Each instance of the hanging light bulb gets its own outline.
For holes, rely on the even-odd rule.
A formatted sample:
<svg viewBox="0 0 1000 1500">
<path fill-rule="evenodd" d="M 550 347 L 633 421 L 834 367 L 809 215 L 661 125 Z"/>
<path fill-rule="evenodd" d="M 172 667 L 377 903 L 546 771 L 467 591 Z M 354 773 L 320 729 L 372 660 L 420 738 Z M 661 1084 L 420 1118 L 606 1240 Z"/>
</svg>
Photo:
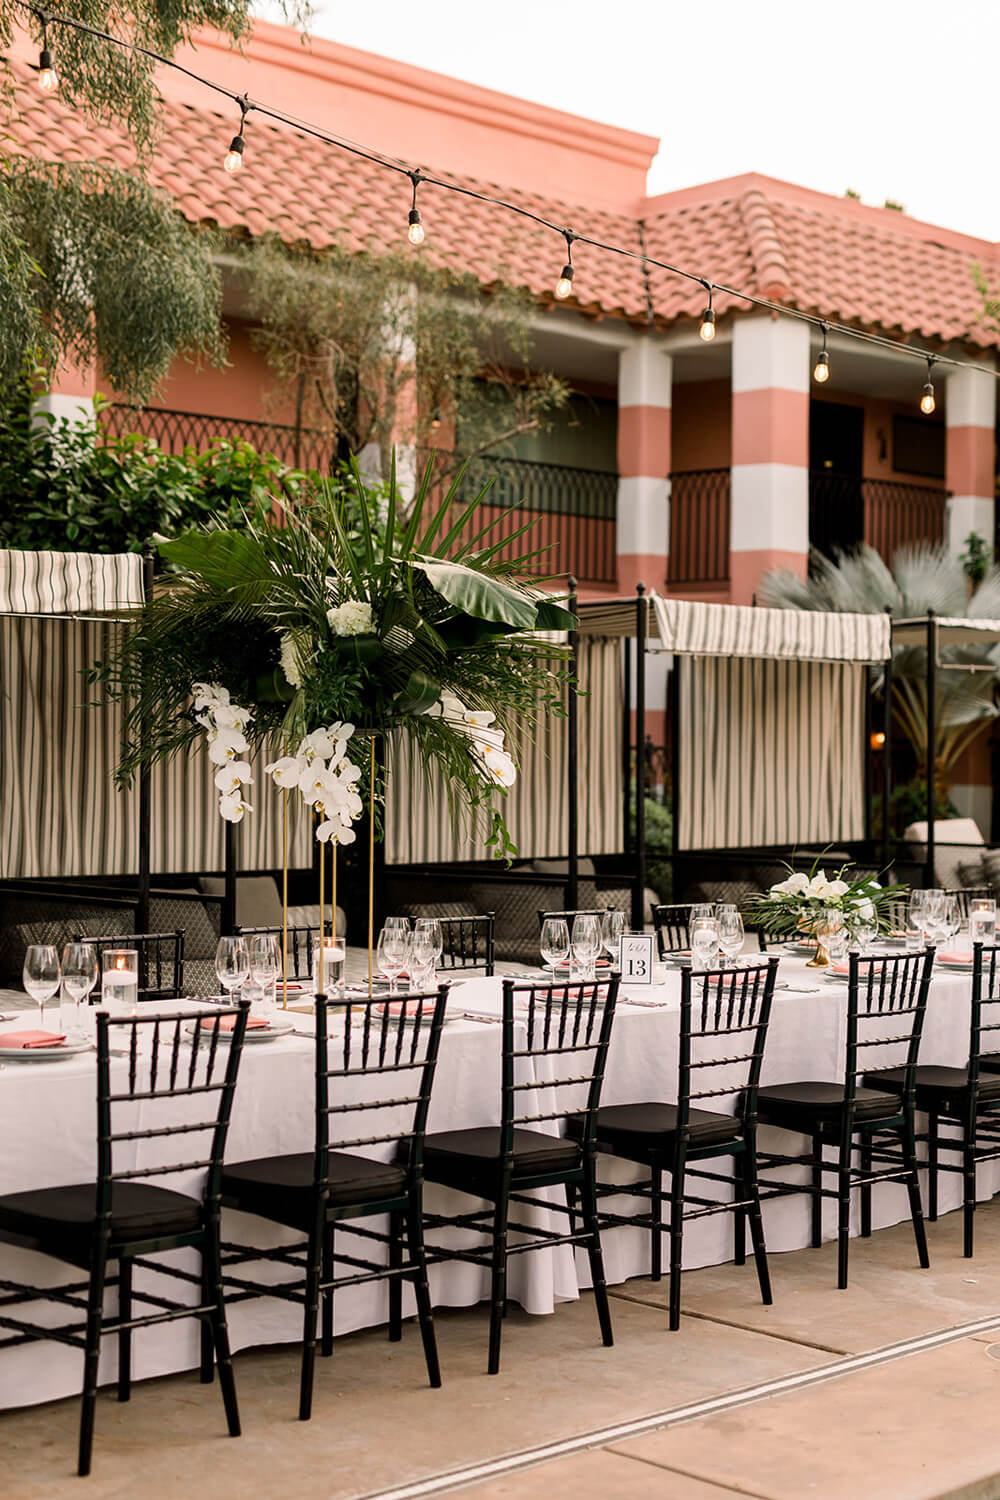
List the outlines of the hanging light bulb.
<svg viewBox="0 0 1000 1500">
<path fill-rule="evenodd" d="M 409 212 L 407 237 L 410 244 L 416 247 L 424 243 L 425 233 L 421 220 L 421 214 L 417 204 L 417 193 L 419 184 L 423 179 L 419 170 L 414 170 L 409 173 L 412 185 L 412 199 L 411 208 Z"/>
<path fill-rule="evenodd" d="M 243 156 L 245 145 L 243 134 L 246 116 L 249 108 L 246 96 L 236 101 L 240 105 L 241 113 L 240 127 L 230 144 L 229 148 L 224 158 L 223 165 L 225 171 L 230 174 L 237 174 L 243 166 Z"/>
<path fill-rule="evenodd" d="M 571 295 L 574 273 L 574 268 L 572 262 L 572 242 L 575 237 L 571 230 L 563 230 L 567 249 L 567 258 L 556 284 L 555 295 L 558 300 L 565 300 Z"/>
<path fill-rule="evenodd" d="M 924 385 L 920 402 L 920 410 L 925 415 L 931 415 L 935 410 L 936 404 L 934 386 L 931 378 L 933 361 L 929 357 L 927 367 L 927 379 Z"/>
<path fill-rule="evenodd" d="M 38 68 L 38 86 L 45 93 L 53 93 L 58 89 L 59 79 L 54 65 L 53 54 L 46 46 L 40 52 Z"/>
<path fill-rule="evenodd" d="M 817 357 L 813 370 L 813 379 L 818 383 L 826 383 L 830 376 L 830 361 L 827 349 L 827 326 L 822 324 L 822 347 Z"/>
<path fill-rule="evenodd" d="M 712 302 L 713 291 L 711 283 L 705 283 L 708 294 L 708 304 L 701 316 L 699 331 L 699 336 L 703 342 L 711 342 L 716 336 L 716 317 Z"/>
</svg>

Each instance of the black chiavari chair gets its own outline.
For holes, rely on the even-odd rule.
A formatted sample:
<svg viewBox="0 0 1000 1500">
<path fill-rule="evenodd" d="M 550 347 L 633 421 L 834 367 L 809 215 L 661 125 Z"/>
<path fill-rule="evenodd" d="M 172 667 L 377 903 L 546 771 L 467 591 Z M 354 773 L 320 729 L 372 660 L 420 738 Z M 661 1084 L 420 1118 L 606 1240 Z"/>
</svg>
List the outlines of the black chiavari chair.
<svg viewBox="0 0 1000 1500">
<path fill-rule="evenodd" d="M 655 904 L 652 909 L 653 923 L 656 936 L 658 953 L 661 960 L 666 954 L 690 949 L 689 931 L 692 907 L 691 903 Z"/>
<path fill-rule="evenodd" d="M 929 1266 L 915 1149 L 914 1080 L 934 952 L 928 947 L 919 953 L 863 959 L 852 952 L 849 961 L 845 1071 L 841 1082 L 811 1080 L 764 1086 L 758 1090 L 758 1122 L 810 1137 L 812 1150 L 799 1156 L 759 1151 L 758 1160 L 765 1170 L 792 1165 L 810 1168 L 810 1182 L 790 1184 L 765 1176 L 761 1178 L 762 1199 L 796 1192 L 812 1195 L 812 1245 L 822 1244 L 822 1199 L 834 1197 L 838 1206 L 838 1288 L 847 1287 L 851 1191 L 861 1189 L 861 1235 L 871 1234 L 871 1186 L 878 1181 L 902 1181 L 906 1187 L 920 1266 Z M 822 1186 L 826 1173 L 836 1173 L 836 1188 Z M 835 1150 L 835 1160 L 826 1160 L 826 1147 Z M 890 1082 L 896 1069 L 902 1081 Z"/>
<path fill-rule="evenodd" d="M 489 1269 L 491 1276 L 489 1374 L 498 1373 L 509 1256 L 559 1244 L 582 1244 L 587 1250 L 603 1343 L 610 1347 L 613 1339 L 596 1204 L 594 1124 L 601 1093 L 618 988 L 617 977 L 606 981 L 547 985 L 504 981 L 501 1035 L 500 1124 L 427 1135 L 425 1143 L 424 1177 L 490 1203 L 493 1207 L 451 1216 L 425 1215 L 427 1226 L 460 1228 L 489 1238 L 489 1246 L 482 1249 L 433 1249 L 433 1260 L 461 1259 Z M 511 1206 L 571 1215 L 567 1233 L 511 1221 Z M 551 1185 L 574 1189 L 581 1199 L 583 1228 L 577 1232 L 570 1205 L 533 1196 Z M 582 1120 L 573 1139 L 547 1133 L 544 1127 L 580 1113 Z"/>
<path fill-rule="evenodd" d="M 918 1134 L 917 1140 L 926 1143 L 928 1176 L 928 1219 L 936 1221 L 938 1214 L 938 1171 L 960 1172 L 963 1182 L 963 1254 L 970 1258 L 973 1253 L 977 1164 L 1000 1158 L 1000 1057 L 987 1051 L 1000 1031 L 1000 976 L 996 960 L 1000 948 L 973 945 L 973 962 L 970 1035 L 968 1061 L 964 1068 L 921 1063 L 915 1068 L 915 1108 L 928 1116 L 927 1134 Z M 895 1090 L 905 1088 L 904 1069 L 877 1075 L 877 1085 Z M 949 1126 L 956 1134 L 941 1135 L 941 1125 Z M 959 1159 L 941 1161 L 941 1153 Z"/>
<path fill-rule="evenodd" d="M 442 931 L 443 951 L 437 966 L 440 971 L 483 969 L 486 976 L 493 976 L 495 966 L 495 913 L 491 912 L 482 915 L 445 917 L 437 918 Z M 412 918 L 414 926 L 418 918 Z"/>
<path fill-rule="evenodd" d="M 78 1466 L 81 1476 L 90 1473 L 102 1337 L 115 1332 L 118 1342 L 118 1400 L 130 1400 L 132 1331 L 150 1324 L 199 1316 L 216 1360 L 230 1435 L 239 1436 L 240 1426 L 222 1290 L 219 1244 L 220 1175 L 247 1018 L 246 1004 L 202 1015 L 97 1016 L 97 1181 L 0 1196 L 0 1240 L 34 1250 L 88 1271 L 87 1283 L 39 1288 L 5 1282 L 0 1326 L 13 1332 L 0 1346 L 50 1338 L 85 1351 Z M 134 1268 L 179 1278 L 199 1286 L 202 1299 L 191 1306 L 133 1286 Z M 86 1315 L 83 1323 L 41 1327 L 12 1315 L 12 1307 L 43 1300 Z M 186 1247 L 201 1251 L 201 1277 L 147 1258 Z M 201 1171 L 206 1174 L 201 1198 L 158 1185 L 147 1179 Z M 202 1104 L 194 1119 L 180 1118 L 171 1103 L 181 1097 Z M 105 1289 L 117 1286 L 118 1316 L 109 1318 L 104 1311 Z M 192 1161 L 191 1135 L 209 1136 L 209 1143 Z M 180 1160 L 163 1159 L 175 1137 L 185 1144 Z M 149 1304 L 152 1313 L 135 1315 L 135 1302 Z M 143 1166 L 143 1142 L 156 1164 Z M 190 1047 L 181 1048 L 183 1027 L 190 1030 Z M 118 1276 L 107 1274 L 112 1262 L 118 1262 Z"/>
<path fill-rule="evenodd" d="M 662 1236 L 668 1233 L 670 1250 L 669 1329 L 679 1329 L 684 1221 L 722 1212 L 735 1214 L 736 1263 L 745 1263 L 745 1226 L 748 1218 L 762 1300 L 768 1306 L 772 1299 L 763 1231 L 756 1165 L 757 1094 L 778 962 L 775 958 L 746 968 L 682 973 L 676 1103 L 649 1101 L 601 1107 L 596 1118 L 597 1152 L 629 1160 L 649 1169 L 649 1181 L 633 1185 L 598 1184 L 598 1201 L 626 1194 L 648 1201 L 650 1210 L 631 1217 L 601 1210 L 601 1225 L 646 1226 L 651 1232 L 651 1279 L 660 1280 Z M 724 1187 L 728 1198 L 708 1197 L 691 1190 L 691 1180 Z M 729 1171 L 706 1170 L 692 1164 L 729 1158 Z M 733 1114 L 713 1106 L 735 1100 Z M 663 1192 L 663 1173 L 671 1179 L 668 1195 Z M 664 1225 L 664 1196 L 669 1206 L 669 1221 Z"/>
<path fill-rule="evenodd" d="M 306 1241 L 267 1251 L 267 1261 L 286 1264 L 296 1274 L 280 1284 L 254 1282 L 238 1268 L 261 1258 L 253 1248 L 224 1243 L 224 1282 L 232 1302 L 260 1296 L 278 1297 L 304 1307 L 299 1417 L 307 1421 L 311 1414 L 318 1321 L 322 1307 L 321 1353 L 329 1357 L 333 1351 L 333 1299 L 335 1288 L 381 1280 L 389 1281 L 390 1339 L 401 1338 L 401 1279 L 413 1282 L 429 1382 L 434 1388 L 441 1385 L 422 1232 L 423 1141 L 447 998 L 445 986 L 389 1004 L 380 998 L 348 999 L 343 1009 L 343 1035 L 330 1035 L 327 998 L 316 996 L 315 1097 L 315 1138 L 313 1150 L 226 1165 L 222 1179 L 222 1204 L 302 1232 Z M 335 1231 L 339 1225 L 368 1245 L 387 1247 L 387 1259 L 377 1260 L 336 1247 Z M 357 1222 L 389 1214 L 389 1233 Z M 367 1154 L 397 1146 L 395 1162 Z M 348 1274 L 334 1275 L 337 1261 L 349 1268 Z"/>
<path fill-rule="evenodd" d="M 605 916 L 607 908 L 599 909 L 549 910 L 539 909 L 537 913 L 540 932 L 547 919 L 564 920 L 572 934 L 572 925 L 575 918 L 579 916 L 594 916 L 601 920 Z"/>
<path fill-rule="evenodd" d="M 284 942 L 287 937 L 288 980 L 311 981 L 313 976 L 313 950 L 319 931 L 319 927 L 298 925 L 285 927 L 279 926 L 234 926 L 234 934 L 249 937 L 255 935 L 268 935 L 276 938 L 280 955 Z M 324 937 L 332 937 L 333 929 L 331 919 L 327 918 L 323 924 Z M 281 975 L 277 981 L 280 988 Z"/>
<path fill-rule="evenodd" d="M 138 975 L 137 1000 L 141 1002 L 159 1000 L 173 1000 L 183 997 L 184 975 L 184 929 L 178 929 L 171 932 L 130 934 L 93 937 L 84 934 L 74 937 L 73 942 L 90 944 L 96 951 L 99 971 L 98 983 L 94 995 L 99 998 L 106 950 L 136 949 L 138 953 Z"/>
</svg>

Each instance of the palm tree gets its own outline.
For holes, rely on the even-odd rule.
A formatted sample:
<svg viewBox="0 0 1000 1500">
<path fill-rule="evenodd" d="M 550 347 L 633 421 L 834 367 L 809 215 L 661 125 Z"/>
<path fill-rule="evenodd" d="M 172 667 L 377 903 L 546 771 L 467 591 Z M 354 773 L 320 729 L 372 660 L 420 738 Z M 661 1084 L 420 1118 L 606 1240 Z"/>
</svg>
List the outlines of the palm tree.
<svg viewBox="0 0 1000 1500">
<path fill-rule="evenodd" d="M 838 552 L 834 561 L 816 552 L 810 558 L 810 575 L 805 581 L 784 568 L 767 574 L 757 594 L 762 603 L 772 607 L 862 613 L 888 613 L 897 618 L 917 618 L 931 611 L 944 618 L 1000 619 L 1000 570 L 993 564 L 977 587 L 973 588 L 962 564 L 944 545 L 924 543 L 899 549 L 893 557 L 891 569 L 873 548 L 864 543 L 850 553 Z M 997 699 L 1000 663 L 996 646 L 970 644 L 940 648 L 939 658 L 952 669 L 936 673 L 934 766 L 938 796 L 947 802 L 953 770 L 960 755 L 1000 714 Z M 916 752 L 918 779 L 926 779 L 928 748 L 926 647 L 896 647 L 893 656 L 893 718 Z M 979 669 L 965 673 L 953 669 L 962 665 Z"/>
</svg>

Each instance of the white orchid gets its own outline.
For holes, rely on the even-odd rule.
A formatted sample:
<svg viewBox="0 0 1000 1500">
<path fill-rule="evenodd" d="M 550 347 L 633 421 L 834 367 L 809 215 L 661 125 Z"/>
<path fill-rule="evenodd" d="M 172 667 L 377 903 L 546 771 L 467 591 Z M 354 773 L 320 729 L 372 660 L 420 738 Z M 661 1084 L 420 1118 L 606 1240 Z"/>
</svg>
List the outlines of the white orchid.
<svg viewBox="0 0 1000 1500">
<path fill-rule="evenodd" d="M 248 749 L 248 741 L 241 731 L 234 729 L 217 729 L 209 731 L 209 759 L 213 764 L 223 765 L 236 759 Z"/>
<path fill-rule="evenodd" d="M 240 708 L 228 703 L 218 703 L 211 711 L 216 726 L 221 729 L 234 729 L 241 732 L 246 729 L 253 715 L 253 710 Z"/>
<path fill-rule="evenodd" d="M 312 806 L 320 803 L 326 806 L 326 798 L 335 799 L 338 787 L 338 780 L 336 774 L 323 765 L 314 765 L 302 776 L 299 784 L 302 797 L 306 804 Z"/>
<path fill-rule="evenodd" d="M 307 762 L 302 757 L 285 756 L 270 764 L 265 767 L 265 773 L 271 776 L 275 785 L 282 790 L 290 790 L 298 786 L 303 774 L 307 769 Z"/>
<path fill-rule="evenodd" d="M 252 806 L 248 803 L 244 802 L 238 793 L 220 796 L 219 809 L 220 814 L 227 822 L 237 823 L 241 822 L 246 812 L 252 811 Z"/>
<path fill-rule="evenodd" d="M 514 785 L 517 778 L 516 766 L 511 756 L 503 750 L 494 746 L 478 744 L 472 747 L 476 758 L 487 774 L 487 778 L 495 784 L 506 789 Z"/>
<path fill-rule="evenodd" d="M 356 636 L 371 633 L 373 629 L 372 605 L 366 601 L 347 600 L 327 611 L 327 620 L 334 635 L 342 637 Z"/>
<path fill-rule="evenodd" d="M 214 779 L 216 787 L 224 794 L 236 793 L 241 786 L 252 782 L 252 774 L 250 764 L 245 761 L 234 760 L 223 765 L 216 774 Z"/>
<path fill-rule="evenodd" d="M 305 736 L 299 745 L 297 755 L 309 765 L 318 760 L 325 762 L 333 758 L 337 745 L 337 740 L 329 728 L 322 727 L 315 730 Z"/>
<path fill-rule="evenodd" d="M 221 705 L 227 705 L 231 702 L 229 690 L 219 684 L 193 683 L 192 688 L 195 710 L 198 712 Z"/>
</svg>

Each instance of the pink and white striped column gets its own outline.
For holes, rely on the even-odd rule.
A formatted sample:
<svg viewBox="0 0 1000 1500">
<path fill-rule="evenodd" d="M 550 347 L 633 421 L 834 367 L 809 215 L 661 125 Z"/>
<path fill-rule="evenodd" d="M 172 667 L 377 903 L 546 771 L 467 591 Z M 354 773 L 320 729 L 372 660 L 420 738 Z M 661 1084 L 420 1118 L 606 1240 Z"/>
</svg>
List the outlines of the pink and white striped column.
<svg viewBox="0 0 1000 1500">
<path fill-rule="evenodd" d="M 732 447 L 730 556 L 731 602 L 750 604 L 764 573 L 784 566 L 804 577 L 807 569 L 809 540 L 809 403 L 810 357 L 809 325 L 796 320 L 768 315 L 739 318 L 734 322 L 732 354 Z"/>
<path fill-rule="evenodd" d="M 952 494 L 948 503 L 947 538 L 949 548 L 955 555 L 964 552 L 969 534 L 975 532 L 985 540 L 992 554 L 994 536 L 995 421 L 998 382 L 992 372 L 963 369 L 949 370 L 947 375 L 946 398 L 946 485 Z"/>
<path fill-rule="evenodd" d="M 35 415 L 47 413 L 57 420 L 66 420 L 76 423 L 94 423 L 94 398 L 97 387 L 96 372 L 92 366 L 81 366 L 69 360 L 58 366 L 53 376 L 50 391 L 37 398 L 34 403 Z"/>
<path fill-rule="evenodd" d="M 618 423 L 617 573 L 619 594 L 633 594 L 637 581 L 662 592 L 666 581 L 669 528 L 669 480 L 670 466 L 672 359 L 646 337 L 619 354 Z"/>
</svg>

